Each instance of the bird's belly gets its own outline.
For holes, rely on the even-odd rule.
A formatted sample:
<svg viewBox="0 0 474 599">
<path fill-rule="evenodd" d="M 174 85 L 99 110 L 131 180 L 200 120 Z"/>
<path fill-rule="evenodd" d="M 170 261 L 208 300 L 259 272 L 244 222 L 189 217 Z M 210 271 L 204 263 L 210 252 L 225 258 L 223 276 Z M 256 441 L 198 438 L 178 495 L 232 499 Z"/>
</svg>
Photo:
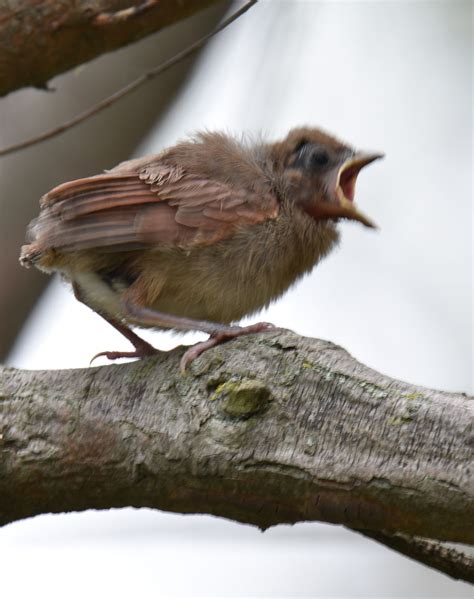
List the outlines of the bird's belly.
<svg viewBox="0 0 474 599">
<path fill-rule="evenodd" d="M 238 261 L 229 260 L 219 266 L 219 261 L 213 260 L 213 264 L 208 264 L 205 254 L 201 259 L 194 259 L 190 268 L 173 269 L 173 276 L 168 278 L 159 295 L 150 307 L 158 311 L 196 319 L 201 319 L 225 323 L 237 321 L 260 310 L 282 294 L 297 277 L 298 273 L 292 273 L 288 276 L 283 276 L 275 269 L 270 268 L 256 270 L 242 266 L 242 255 Z"/>
<path fill-rule="evenodd" d="M 226 323 L 239 320 L 244 316 L 258 310 L 266 301 L 256 284 L 248 285 L 245 280 L 237 281 L 235 277 L 208 271 L 197 276 L 194 269 L 174 269 L 172 276 L 168 276 L 158 295 L 152 292 L 143 294 L 146 300 L 140 304 L 160 312 L 195 319 Z M 133 286 L 121 289 L 111 284 L 99 274 L 92 271 L 82 272 L 76 272 L 66 275 L 80 291 L 81 300 L 98 312 L 119 319 L 128 319 L 121 302 L 127 297 L 133 301 L 134 294 L 129 295 L 126 291 L 133 291 Z M 152 287 L 158 287 L 151 273 L 145 280 Z"/>
<path fill-rule="evenodd" d="M 215 286 L 212 281 L 202 279 L 201 285 L 194 285 L 195 281 L 186 286 L 169 288 L 165 288 L 158 298 L 150 307 L 158 311 L 195 319 L 226 323 L 239 320 L 244 316 L 257 310 L 264 305 L 264 301 L 255 301 L 249 294 L 244 294 L 244 289 L 233 284 L 227 284 L 224 280 L 219 287 Z"/>
</svg>

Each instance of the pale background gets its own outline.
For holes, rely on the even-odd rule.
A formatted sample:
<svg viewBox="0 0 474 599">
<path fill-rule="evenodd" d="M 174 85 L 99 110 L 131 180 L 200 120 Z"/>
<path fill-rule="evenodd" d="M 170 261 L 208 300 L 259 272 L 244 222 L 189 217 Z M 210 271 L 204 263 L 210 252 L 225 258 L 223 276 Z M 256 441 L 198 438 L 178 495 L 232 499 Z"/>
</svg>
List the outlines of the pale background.
<svg viewBox="0 0 474 599">
<path fill-rule="evenodd" d="M 385 151 L 386 159 L 365 169 L 358 182 L 357 201 L 381 228 L 376 233 L 356 224 L 342 224 L 342 244 L 320 267 L 260 317 L 306 335 L 326 338 L 345 347 L 362 362 L 389 375 L 420 385 L 473 393 L 472 176 L 472 3 L 459 1 L 414 2 L 326 2 L 266 0 L 261 2 L 207 48 L 171 110 L 150 132 L 133 155 L 156 151 L 193 131 L 204 128 L 256 132 L 275 139 L 297 124 L 319 125 L 363 149 Z M 282 527 L 265 532 L 209 517 L 187 517 L 130 509 L 118 511 L 41 517 L 4 527 L 0 532 L 0 562 L 2 566 L 2 594 L 18 597 L 149 596 L 183 595 L 194 596 L 463 597 L 472 596 L 472 590 L 341 528 L 317 524 Z M 68 290 L 55 280 L 47 290 L 20 337 L 8 363 L 25 368 L 86 367 L 91 356 L 100 350 L 127 348 L 127 343 L 98 317 L 74 301 Z M 148 335 L 158 347 L 169 348 L 177 341 L 164 334 Z"/>
</svg>

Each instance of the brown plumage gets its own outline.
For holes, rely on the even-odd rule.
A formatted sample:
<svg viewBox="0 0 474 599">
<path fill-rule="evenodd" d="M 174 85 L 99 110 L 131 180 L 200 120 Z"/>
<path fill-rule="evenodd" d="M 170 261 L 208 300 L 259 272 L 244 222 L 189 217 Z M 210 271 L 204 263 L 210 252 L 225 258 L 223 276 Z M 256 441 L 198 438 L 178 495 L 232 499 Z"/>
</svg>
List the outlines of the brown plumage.
<svg viewBox="0 0 474 599">
<path fill-rule="evenodd" d="M 317 129 L 300 128 L 292 131 L 283 141 L 272 144 L 240 142 L 221 133 L 202 133 L 161 153 L 125 162 L 104 174 L 61 184 L 42 197 L 40 214 L 29 226 L 28 235 L 30 243 L 22 248 L 20 260 L 24 266 L 34 265 L 47 272 L 58 271 L 72 283 L 76 297 L 105 318 L 134 344 L 135 352 L 103 352 L 109 358 L 149 355 L 155 351 L 124 324 L 180 330 L 201 330 L 210 333 L 210 339 L 188 351 L 183 359 L 183 367 L 206 348 L 233 337 L 270 328 L 266 322 L 243 328 L 229 324 L 268 305 L 325 256 L 338 240 L 336 225 L 338 218 L 358 220 L 371 227 L 370 222 L 353 204 L 355 180 L 360 169 L 381 155 L 356 154 L 351 148 Z"/>
</svg>

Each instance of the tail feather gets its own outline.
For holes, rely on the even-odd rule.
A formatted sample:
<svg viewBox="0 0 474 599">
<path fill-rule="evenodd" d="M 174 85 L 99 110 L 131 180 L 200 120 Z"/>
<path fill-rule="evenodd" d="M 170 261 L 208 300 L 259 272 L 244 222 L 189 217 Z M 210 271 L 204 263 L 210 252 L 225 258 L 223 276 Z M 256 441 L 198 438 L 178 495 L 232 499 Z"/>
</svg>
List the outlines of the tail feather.
<svg viewBox="0 0 474 599">
<path fill-rule="evenodd" d="M 48 235 L 52 226 L 51 219 L 40 214 L 40 216 L 32 221 L 28 226 L 26 239 L 27 243 L 21 247 L 19 261 L 21 265 L 27 268 L 32 266 L 36 266 L 44 270 L 49 271 L 57 257 L 57 253 L 53 245 L 49 243 Z"/>
<path fill-rule="evenodd" d="M 32 244 L 22 245 L 19 260 L 20 264 L 25 267 L 28 268 L 34 265 L 42 259 L 43 252 L 37 244 L 33 243 Z"/>
</svg>

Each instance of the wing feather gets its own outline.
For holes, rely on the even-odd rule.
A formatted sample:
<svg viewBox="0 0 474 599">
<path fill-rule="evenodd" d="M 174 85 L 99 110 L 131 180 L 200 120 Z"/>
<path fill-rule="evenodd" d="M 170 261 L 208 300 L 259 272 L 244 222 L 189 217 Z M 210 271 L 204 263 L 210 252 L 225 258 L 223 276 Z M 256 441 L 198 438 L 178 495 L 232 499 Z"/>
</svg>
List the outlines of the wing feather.
<svg viewBox="0 0 474 599">
<path fill-rule="evenodd" d="M 238 228 L 259 223 L 278 216 L 278 201 L 269 188 L 259 192 L 236 188 L 224 182 L 206 178 L 161 161 L 135 171 L 115 169 L 105 174 L 64 183 L 53 189 L 41 199 L 41 211 L 39 217 L 31 224 L 29 234 L 34 252 L 53 249 L 65 252 L 101 248 L 105 251 L 114 251 L 143 248 L 158 244 L 187 248 L 209 244 L 232 235 Z"/>
</svg>

